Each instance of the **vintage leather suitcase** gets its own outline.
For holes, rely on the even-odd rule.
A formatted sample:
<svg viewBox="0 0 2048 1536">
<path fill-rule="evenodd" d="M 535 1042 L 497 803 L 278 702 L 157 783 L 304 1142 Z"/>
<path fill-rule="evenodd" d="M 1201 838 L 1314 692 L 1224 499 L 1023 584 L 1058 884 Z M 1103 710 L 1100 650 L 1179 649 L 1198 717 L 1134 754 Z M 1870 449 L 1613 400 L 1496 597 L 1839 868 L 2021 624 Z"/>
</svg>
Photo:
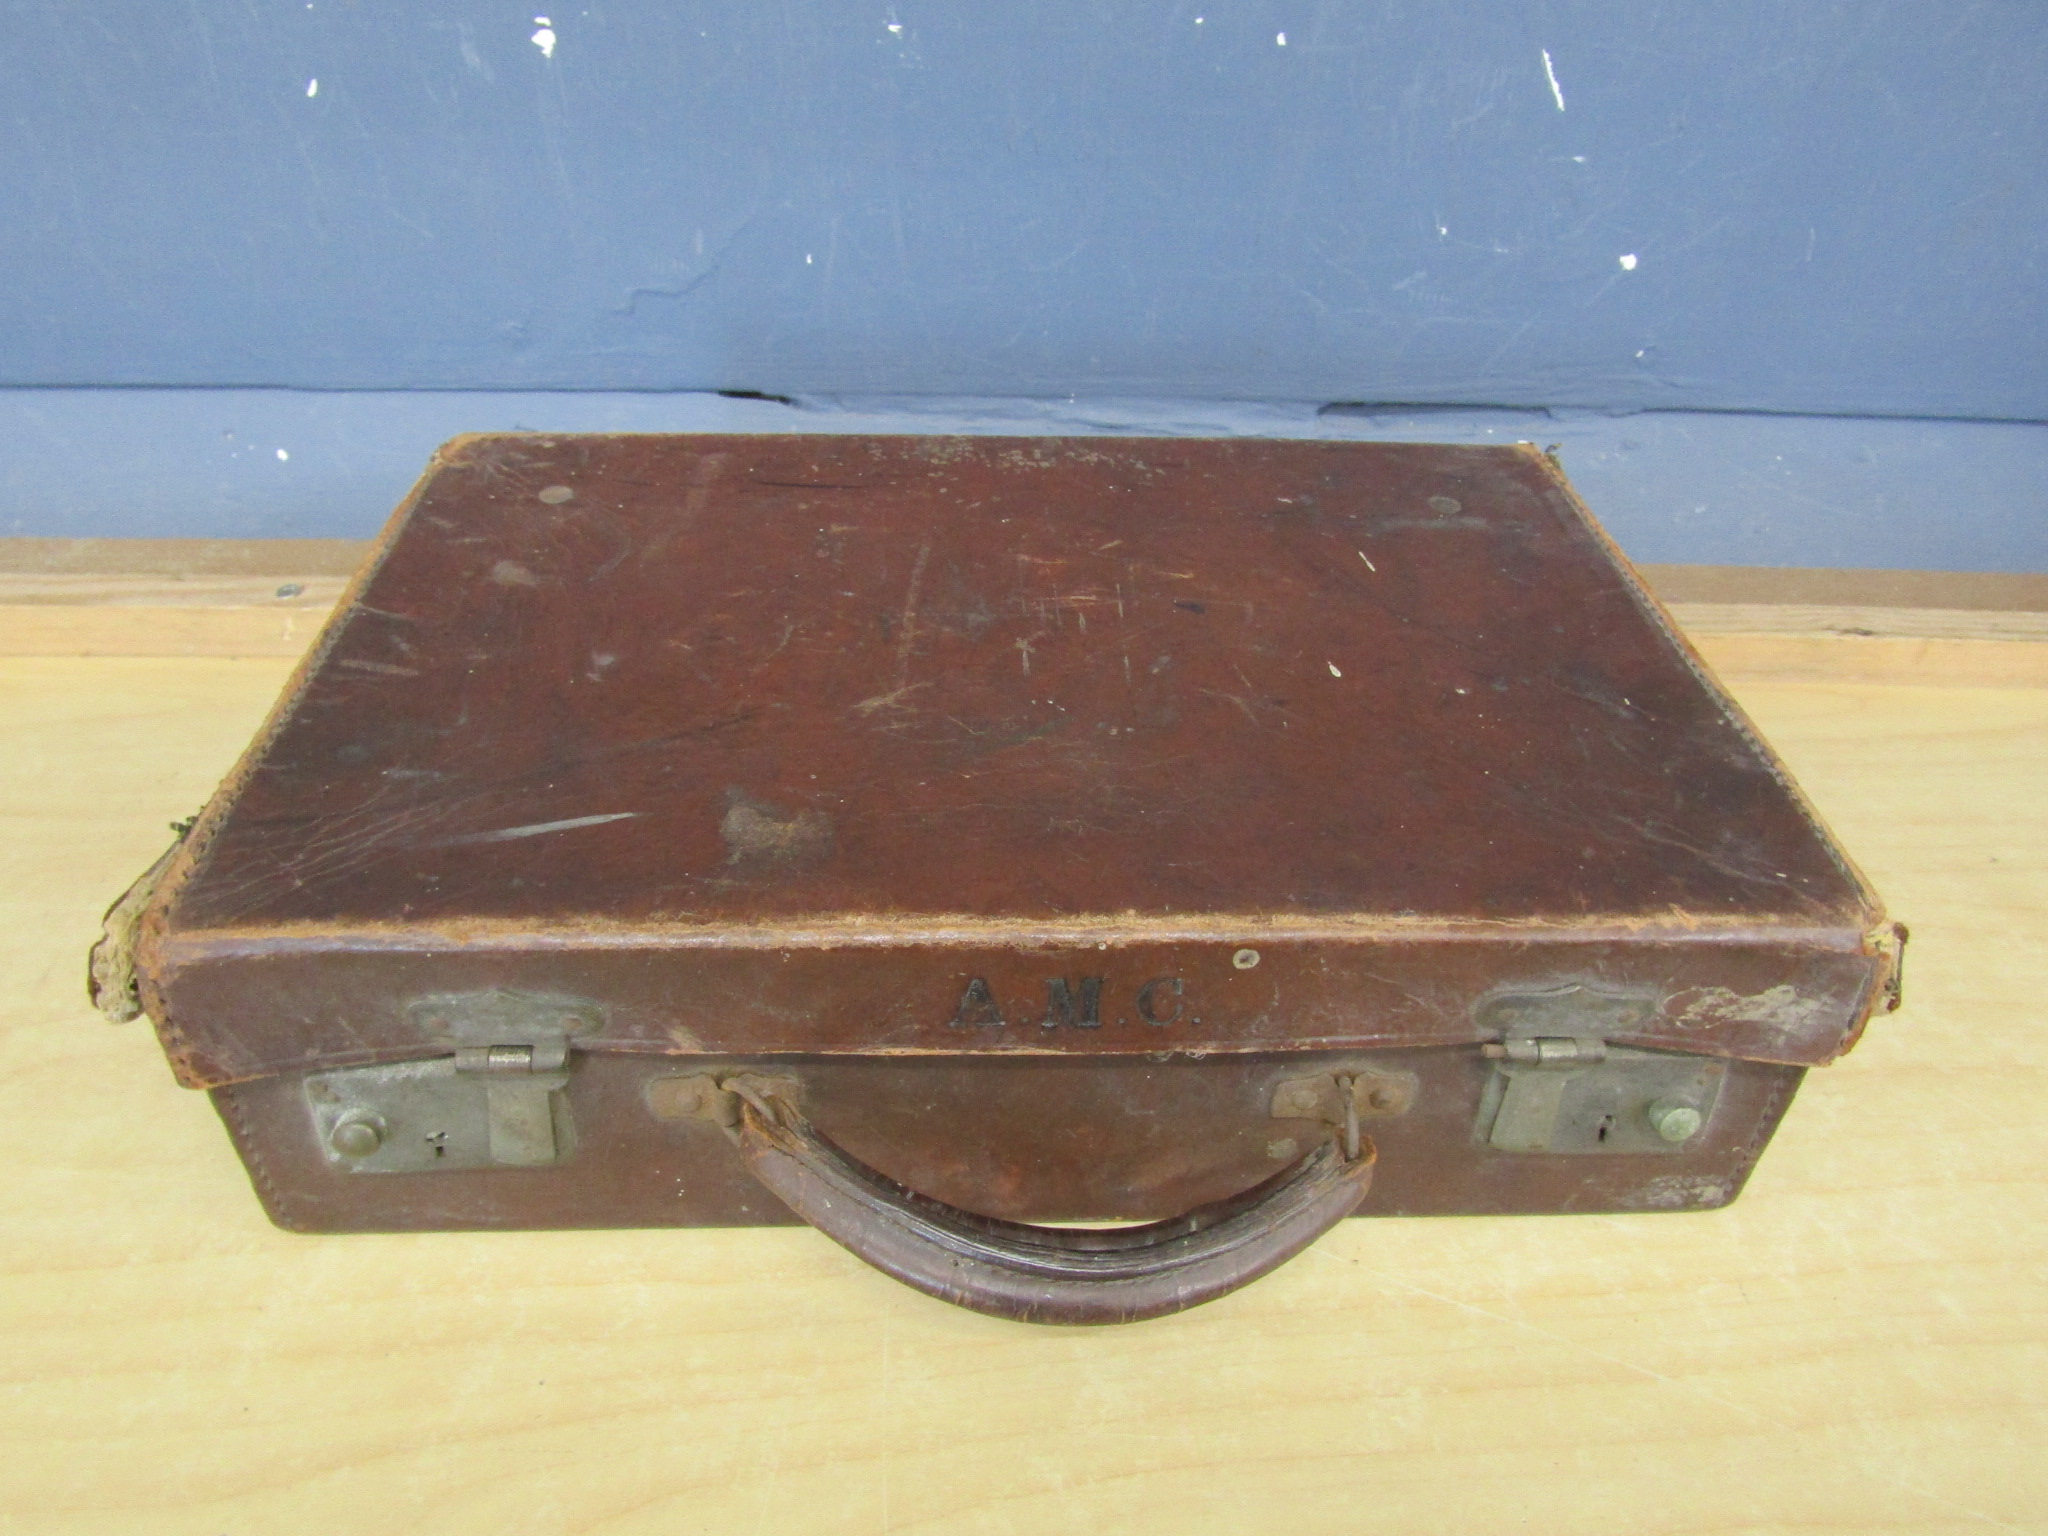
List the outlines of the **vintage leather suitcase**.
<svg viewBox="0 0 2048 1536">
<path fill-rule="evenodd" d="M 1808 1069 L 1848 1049 L 1874 1008 L 1896 1006 L 1901 936 L 1777 763 L 1546 460 L 1535 449 L 1262 441 L 519 435 L 465 437 L 440 452 L 247 755 L 177 846 L 111 913 L 93 973 L 104 1009 L 152 1017 L 180 1082 L 209 1091 L 273 1220 L 298 1231 L 809 1223 L 909 1284 L 969 1307 L 1036 1321 L 1121 1321 L 1185 1308 L 1271 1269 L 1345 1215 L 1703 1210 L 1733 1199 Z"/>
</svg>

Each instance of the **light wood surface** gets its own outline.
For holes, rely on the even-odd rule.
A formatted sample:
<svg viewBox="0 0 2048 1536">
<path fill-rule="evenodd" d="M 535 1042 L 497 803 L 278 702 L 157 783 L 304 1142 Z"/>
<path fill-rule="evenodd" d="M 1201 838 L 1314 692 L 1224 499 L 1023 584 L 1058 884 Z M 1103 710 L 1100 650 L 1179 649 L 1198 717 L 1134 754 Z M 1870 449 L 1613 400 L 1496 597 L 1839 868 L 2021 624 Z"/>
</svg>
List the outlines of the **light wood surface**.
<svg viewBox="0 0 2048 1536">
<path fill-rule="evenodd" d="M 1640 1533 L 2048 1530 L 2048 1025 L 2048 689 L 1968 687 L 1969 667 L 1925 685 L 1782 681 L 1734 670 L 1728 680 L 1896 911 L 1913 925 L 1904 1013 L 1881 1020 L 1845 1062 L 1812 1075 L 1744 1197 L 1704 1215 L 1355 1221 L 1250 1290 L 1182 1317 L 1112 1331 L 1040 1331 L 968 1315 L 908 1292 L 807 1231 L 302 1237 L 268 1227 L 204 1098 L 175 1088 L 147 1029 L 100 1024 L 83 1003 L 83 955 L 103 908 L 205 798 L 284 682 L 288 659 L 0 657 L 0 1170 L 0 1531 L 494 1533 L 1595 1532 Z"/>
</svg>

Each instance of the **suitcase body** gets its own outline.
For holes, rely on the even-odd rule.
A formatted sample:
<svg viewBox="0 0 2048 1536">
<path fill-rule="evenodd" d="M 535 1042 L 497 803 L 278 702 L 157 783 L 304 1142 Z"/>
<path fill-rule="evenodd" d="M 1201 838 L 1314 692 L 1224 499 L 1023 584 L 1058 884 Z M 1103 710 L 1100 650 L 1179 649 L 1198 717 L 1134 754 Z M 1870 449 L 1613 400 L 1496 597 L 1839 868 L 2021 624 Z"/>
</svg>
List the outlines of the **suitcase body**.
<svg viewBox="0 0 2048 1536">
<path fill-rule="evenodd" d="M 1342 1215 L 1697 1210 L 1734 1199 L 1805 1072 L 1851 1046 L 1873 1009 L 1896 1005 L 1900 935 L 1764 746 L 1535 450 L 1263 441 L 519 436 L 464 438 L 441 451 L 243 762 L 157 871 L 115 910 L 94 972 L 103 1007 L 150 1014 L 181 1082 L 210 1091 L 273 1219 L 300 1231 L 743 1224 L 806 1220 L 924 1290 L 1007 1316 L 1089 1321 L 1171 1312 L 1264 1272 Z"/>
</svg>

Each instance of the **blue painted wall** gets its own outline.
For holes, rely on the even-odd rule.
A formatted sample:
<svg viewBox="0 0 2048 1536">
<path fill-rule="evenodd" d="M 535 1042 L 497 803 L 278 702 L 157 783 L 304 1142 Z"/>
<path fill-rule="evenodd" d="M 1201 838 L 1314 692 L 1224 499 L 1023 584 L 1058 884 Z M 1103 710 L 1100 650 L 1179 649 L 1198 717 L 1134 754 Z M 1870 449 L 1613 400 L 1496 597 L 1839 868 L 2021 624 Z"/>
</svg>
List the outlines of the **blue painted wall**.
<svg viewBox="0 0 2048 1536">
<path fill-rule="evenodd" d="M 2023 569 L 2047 563 L 2048 428 L 1874 428 L 1848 481 L 1826 428 L 1708 425 L 1707 412 L 2048 422 L 2048 5 L 1774 0 L 1451 0 L 1431 5 L 1295 1 L 599 3 L 561 11 L 489 0 L 4 0 L 0 69 L 0 412 L 15 448 L 0 468 L 0 529 L 18 532 L 365 532 L 442 426 L 687 424 L 729 410 L 620 392 L 756 389 L 804 396 L 806 426 L 1057 421 L 1028 400 L 1080 399 L 1068 416 L 1245 430 L 1368 431 L 1314 407 L 1339 401 L 1687 413 L 1590 441 L 1577 473 L 1660 442 L 1666 468 L 1617 480 L 1602 511 L 1641 557 Z M 280 412 L 354 467 L 322 478 L 226 452 L 227 433 Z M 1485 436 L 1497 420 L 1378 413 L 1410 436 Z M 114 412 L 96 386 L 154 386 Z M 457 395 L 269 396 L 274 388 Z"/>
<path fill-rule="evenodd" d="M 1308 0 L 1089 0 L 591 4 L 556 13 L 499 0 L 14 0 L 0 62 L 11 144 L 0 164 L 0 382 L 1118 394 L 2047 418 L 2048 5 L 1759 0 L 1329 4 Z"/>
</svg>

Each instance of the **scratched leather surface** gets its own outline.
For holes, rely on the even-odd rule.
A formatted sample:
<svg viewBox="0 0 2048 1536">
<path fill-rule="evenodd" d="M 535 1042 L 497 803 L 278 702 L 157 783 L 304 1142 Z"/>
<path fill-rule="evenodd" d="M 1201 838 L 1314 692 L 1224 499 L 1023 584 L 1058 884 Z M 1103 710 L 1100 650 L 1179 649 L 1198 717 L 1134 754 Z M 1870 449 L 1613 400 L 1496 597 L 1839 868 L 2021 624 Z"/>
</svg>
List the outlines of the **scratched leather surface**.
<svg viewBox="0 0 2048 1536">
<path fill-rule="evenodd" d="M 273 732 L 205 816 L 144 933 L 144 987 L 186 1081 L 213 1083 L 424 1045 L 398 1023 L 405 989 L 462 983 L 574 988 L 612 1001 L 597 1046 L 628 1050 L 1114 1050 L 1472 1040 L 1471 1002 L 1491 985 L 1576 976 L 1654 991 L 1663 1002 L 1643 1041 L 1795 1063 L 1825 1060 L 1854 1038 L 1878 968 L 1864 941 L 1880 912 L 1720 695 L 1700 678 L 1542 457 L 1529 449 L 1247 441 L 508 436 L 464 439 L 442 451 Z M 1103 951 L 1123 1013 L 1100 1029 L 1038 1033 L 1044 981 Z M 1129 1006 L 1145 979 L 1173 974 L 1213 1000 L 1152 1033 Z M 1005 1026 L 949 1033 L 964 982 L 1008 969 Z M 1266 970 L 1232 976 L 1233 946 L 1266 933 Z"/>
<path fill-rule="evenodd" d="M 1860 899 L 1759 757 L 1657 631 L 1538 458 L 1520 451 L 1315 443 L 867 438 L 512 438 L 473 439 L 446 455 L 179 906 L 183 925 L 591 915 L 713 922 L 835 913 L 1408 912 L 1493 918 L 1729 911 L 1861 925 Z"/>
</svg>

